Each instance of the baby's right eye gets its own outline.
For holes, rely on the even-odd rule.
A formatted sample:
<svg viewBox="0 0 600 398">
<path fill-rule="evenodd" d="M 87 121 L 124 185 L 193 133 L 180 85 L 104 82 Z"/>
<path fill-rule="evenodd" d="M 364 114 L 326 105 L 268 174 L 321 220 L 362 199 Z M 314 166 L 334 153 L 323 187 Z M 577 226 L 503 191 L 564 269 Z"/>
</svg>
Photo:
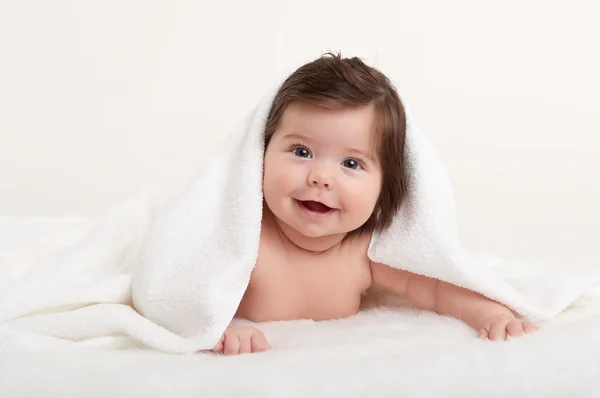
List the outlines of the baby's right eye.
<svg viewBox="0 0 600 398">
<path fill-rule="evenodd" d="M 300 146 L 299 146 L 292 148 L 292 151 L 295 155 L 299 157 L 308 158 L 310 157 L 310 153 L 308 149 L 304 147 Z"/>
</svg>

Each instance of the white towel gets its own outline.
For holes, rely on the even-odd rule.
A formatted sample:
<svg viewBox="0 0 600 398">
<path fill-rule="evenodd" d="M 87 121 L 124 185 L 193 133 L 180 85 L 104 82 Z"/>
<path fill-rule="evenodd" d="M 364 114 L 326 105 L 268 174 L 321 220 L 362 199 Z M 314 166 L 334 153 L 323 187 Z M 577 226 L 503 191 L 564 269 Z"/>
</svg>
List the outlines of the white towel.
<svg viewBox="0 0 600 398">
<path fill-rule="evenodd" d="M 166 352 L 189 353 L 213 347 L 232 318 L 247 286 L 257 258 L 262 214 L 262 166 L 264 146 L 262 137 L 268 113 L 279 84 L 271 88 L 259 103 L 205 165 L 186 190 L 164 205 L 152 195 L 143 194 L 126 202 L 101 222 L 77 245 L 46 262 L 31 264 L 5 263 L 0 282 L 0 348 L 54 348 L 119 345 L 124 339 Z M 383 233 L 374 235 L 368 253 L 372 260 L 455 284 L 476 291 L 505 304 L 522 315 L 536 321 L 555 316 L 600 280 L 600 271 L 539 268 L 524 264 L 505 264 L 496 258 L 476 258 L 465 252 L 458 239 L 451 184 L 443 166 L 412 117 L 407 102 L 403 99 L 407 116 L 406 164 L 409 175 L 409 192 L 390 228 Z M 517 266 L 524 277 L 508 277 Z"/>
</svg>

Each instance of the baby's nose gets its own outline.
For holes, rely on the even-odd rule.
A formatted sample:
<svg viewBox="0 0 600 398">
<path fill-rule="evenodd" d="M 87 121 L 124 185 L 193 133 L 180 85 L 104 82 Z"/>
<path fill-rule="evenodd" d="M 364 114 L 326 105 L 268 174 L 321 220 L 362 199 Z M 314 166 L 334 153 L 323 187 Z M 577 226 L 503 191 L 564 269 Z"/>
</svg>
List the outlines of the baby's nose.
<svg viewBox="0 0 600 398">
<path fill-rule="evenodd" d="M 329 188 L 330 184 L 328 182 L 324 182 L 322 183 L 318 181 L 320 180 L 314 179 L 312 181 L 312 185 L 318 186 L 321 185 L 326 188 Z"/>
<path fill-rule="evenodd" d="M 310 185 L 317 187 L 331 188 L 333 184 L 333 179 L 332 172 L 327 165 L 321 165 L 313 168 L 309 176 L 309 181 Z"/>
</svg>

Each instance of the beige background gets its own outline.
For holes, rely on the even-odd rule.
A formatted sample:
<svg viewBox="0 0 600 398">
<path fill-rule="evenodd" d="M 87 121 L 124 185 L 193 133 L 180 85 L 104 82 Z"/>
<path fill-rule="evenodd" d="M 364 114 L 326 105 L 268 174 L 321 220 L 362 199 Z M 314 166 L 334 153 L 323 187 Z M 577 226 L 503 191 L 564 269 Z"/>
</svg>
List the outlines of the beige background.
<svg viewBox="0 0 600 398">
<path fill-rule="evenodd" d="M 600 9 L 596 1 L 507 0 L 503 1 L 287 1 L 106 1 L 98 2 L 1 0 L 0 9 L 0 215 L 99 217 L 136 191 L 150 184 L 176 190 L 189 181 L 219 142 L 234 128 L 273 79 L 330 49 L 362 57 L 390 75 L 447 166 L 455 185 L 461 231 L 468 246 L 489 248 L 520 257 L 553 249 L 553 256 L 595 256 L 600 222 L 600 190 L 596 182 L 600 167 L 600 76 L 600 25 L 596 24 Z"/>
</svg>

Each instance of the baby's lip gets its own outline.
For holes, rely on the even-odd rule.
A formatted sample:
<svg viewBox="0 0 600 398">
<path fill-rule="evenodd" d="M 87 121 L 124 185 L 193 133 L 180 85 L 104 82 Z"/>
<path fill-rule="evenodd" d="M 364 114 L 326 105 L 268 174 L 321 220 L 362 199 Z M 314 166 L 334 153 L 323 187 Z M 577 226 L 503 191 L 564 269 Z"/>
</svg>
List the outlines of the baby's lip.
<svg viewBox="0 0 600 398">
<path fill-rule="evenodd" d="M 319 203 L 333 210 L 336 210 L 336 208 L 332 206 L 331 206 L 325 202 L 317 200 L 311 199 L 296 199 L 297 201 L 304 202 L 310 202 L 310 201 L 314 202 Z"/>
</svg>

